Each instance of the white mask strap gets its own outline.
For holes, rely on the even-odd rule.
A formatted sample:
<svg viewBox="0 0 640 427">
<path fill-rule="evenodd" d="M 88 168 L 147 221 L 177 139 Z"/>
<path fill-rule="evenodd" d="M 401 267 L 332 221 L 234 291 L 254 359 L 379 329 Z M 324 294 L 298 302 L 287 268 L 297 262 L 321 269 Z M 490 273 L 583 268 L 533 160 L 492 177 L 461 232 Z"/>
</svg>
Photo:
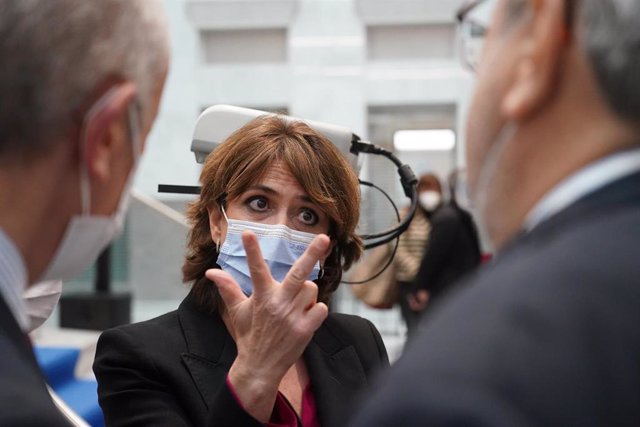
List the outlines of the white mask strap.
<svg viewBox="0 0 640 427">
<path fill-rule="evenodd" d="M 226 219 L 227 223 L 229 223 L 229 218 L 228 218 L 224 208 L 222 204 L 220 205 L 221 209 L 221 210 L 225 219 Z"/>
<path fill-rule="evenodd" d="M 129 106 L 128 111 L 128 115 L 130 131 L 131 135 L 130 136 L 132 143 L 134 166 L 138 164 L 142 153 L 142 144 L 140 130 L 140 105 L 137 101 L 133 101 Z M 131 171 L 134 172 L 135 170 Z"/>
<path fill-rule="evenodd" d="M 88 123 L 92 120 L 97 113 L 102 110 L 115 94 L 118 87 L 114 86 L 96 101 L 85 115 L 83 119 L 82 126 L 80 153 L 81 154 L 80 175 L 80 185 L 81 203 L 82 215 L 87 217 L 90 213 L 91 203 L 91 195 L 90 184 L 88 174 L 88 167 L 84 161 L 85 157 L 87 130 Z"/>
</svg>

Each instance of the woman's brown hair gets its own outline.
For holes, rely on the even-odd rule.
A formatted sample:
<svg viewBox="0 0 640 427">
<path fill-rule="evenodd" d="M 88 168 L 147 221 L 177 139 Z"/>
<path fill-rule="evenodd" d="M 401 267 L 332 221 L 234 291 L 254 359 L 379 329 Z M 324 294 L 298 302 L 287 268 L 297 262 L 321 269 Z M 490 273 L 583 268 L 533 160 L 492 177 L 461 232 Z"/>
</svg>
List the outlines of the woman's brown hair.
<svg viewBox="0 0 640 427">
<path fill-rule="evenodd" d="M 358 178 L 345 158 L 329 140 L 301 121 L 288 122 L 276 115 L 264 115 L 253 120 L 234 133 L 208 156 L 200 176 L 202 187 L 200 197 L 188 207 L 187 217 L 192 228 L 188 236 L 186 258 L 182 268 L 184 283 L 193 281 L 193 292 L 200 304 L 221 311 L 220 300 L 216 286 L 204 276 L 206 269 L 215 268 L 218 254 L 211 236 L 208 209 L 217 209 L 227 201 L 234 200 L 255 183 L 260 181 L 271 166 L 279 162 L 285 164 L 307 194 L 330 219 L 329 237 L 334 245 L 323 266 L 324 274 L 314 282 L 318 285 L 318 301 L 327 302 L 340 283 L 342 272 L 358 260 L 362 252 L 362 243 L 355 231 L 359 219 L 360 197 Z"/>
</svg>

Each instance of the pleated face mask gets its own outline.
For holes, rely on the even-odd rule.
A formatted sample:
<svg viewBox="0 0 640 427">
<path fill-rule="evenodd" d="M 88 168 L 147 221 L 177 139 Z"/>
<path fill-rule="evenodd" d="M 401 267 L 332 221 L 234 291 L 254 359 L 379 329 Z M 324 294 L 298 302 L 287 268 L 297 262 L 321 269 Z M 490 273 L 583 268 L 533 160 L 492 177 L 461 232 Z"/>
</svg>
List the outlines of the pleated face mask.
<svg viewBox="0 0 640 427">
<path fill-rule="evenodd" d="M 246 295 L 250 295 L 254 289 L 241 236 L 244 230 L 250 230 L 255 233 L 264 259 L 270 270 L 273 278 L 279 282 L 282 282 L 297 259 L 301 257 L 315 237 L 315 234 L 294 230 L 284 225 L 272 225 L 228 218 L 223 207 L 222 212 L 228 224 L 226 237 L 224 242 L 220 248 L 217 263 L 222 269 L 230 274 L 238 283 Z M 319 262 L 316 262 L 307 280 L 315 280 L 319 277 L 320 267 Z"/>
</svg>

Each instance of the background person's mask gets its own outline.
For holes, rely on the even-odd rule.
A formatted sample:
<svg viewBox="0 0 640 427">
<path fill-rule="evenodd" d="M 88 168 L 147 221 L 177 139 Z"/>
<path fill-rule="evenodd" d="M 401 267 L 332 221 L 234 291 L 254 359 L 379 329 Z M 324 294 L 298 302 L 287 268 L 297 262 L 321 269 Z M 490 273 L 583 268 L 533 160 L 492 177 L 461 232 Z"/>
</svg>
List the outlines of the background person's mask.
<svg viewBox="0 0 640 427">
<path fill-rule="evenodd" d="M 440 193 L 436 191 L 424 191 L 419 194 L 419 202 L 422 208 L 429 212 L 435 210 L 440 204 L 442 199 Z"/>
<path fill-rule="evenodd" d="M 226 237 L 224 242 L 220 248 L 217 263 L 223 270 L 231 274 L 247 296 L 253 292 L 253 286 L 241 235 L 244 230 L 251 230 L 256 234 L 263 257 L 271 272 L 272 277 L 279 282 L 283 281 L 290 269 L 297 259 L 301 257 L 316 235 L 291 229 L 284 225 L 272 225 L 240 220 L 228 219 L 223 209 L 223 213 L 228 224 Z M 319 262 L 316 262 L 307 280 L 316 280 L 320 271 Z"/>
<path fill-rule="evenodd" d="M 115 239 L 121 234 L 128 207 L 130 192 L 139 161 L 141 146 L 137 106 L 133 102 L 129 107 L 129 126 L 134 162 L 120 199 L 116 212 L 110 216 L 99 216 L 90 214 L 90 184 L 85 164 L 80 166 L 80 184 L 82 207 L 82 213 L 71 218 L 61 243 L 58 248 L 47 269 L 39 280 L 43 281 L 52 280 L 65 280 L 75 277 L 91 266 L 102 251 Z M 86 126 L 92 117 L 99 112 L 115 93 L 115 87 L 94 104 L 85 117 L 83 124 L 82 146 L 84 147 Z"/>
<path fill-rule="evenodd" d="M 29 323 L 28 328 L 29 333 L 43 324 L 51 315 L 60 298 L 62 290 L 62 281 L 56 280 L 36 283 L 25 290 L 23 297 L 25 308 Z"/>
</svg>

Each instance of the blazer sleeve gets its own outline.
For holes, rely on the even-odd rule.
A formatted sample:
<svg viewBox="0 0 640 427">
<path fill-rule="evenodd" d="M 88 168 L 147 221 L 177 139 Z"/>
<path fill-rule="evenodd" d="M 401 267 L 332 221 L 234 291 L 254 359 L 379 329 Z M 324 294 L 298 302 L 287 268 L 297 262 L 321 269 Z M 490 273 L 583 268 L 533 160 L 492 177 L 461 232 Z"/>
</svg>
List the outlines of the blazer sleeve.
<svg viewBox="0 0 640 427">
<path fill-rule="evenodd" d="M 454 213 L 448 211 L 433 219 L 431 232 L 420 266 L 413 285 L 414 290 L 417 291 L 422 289 L 430 291 L 449 256 L 455 239 L 460 227 L 460 223 L 457 217 Z"/>
<path fill-rule="evenodd" d="M 154 351 L 145 347 L 140 338 L 131 333 L 125 328 L 116 328 L 103 333 L 98 342 L 93 369 L 98 381 L 98 392 L 99 402 L 104 414 L 105 424 L 110 427 L 136 427 L 140 426 L 169 427 L 180 427 L 195 426 L 192 415 L 186 414 L 178 399 L 179 390 L 172 389 L 168 381 L 163 380 L 166 376 L 158 367 L 153 357 Z M 262 424 L 249 415 L 237 402 L 224 381 L 211 401 L 207 425 L 211 427 L 232 426 L 250 426 L 261 427 Z"/>
<path fill-rule="evenodd" d="M 99 337 L 93 369 L 98 383 L 98 392 L 99 402 L 104 414 L 106 425 L 112 427 L 154 426 L 179 427 L 192 425 L 171 391 L 160 380 L 161 376 L 155 365 L 151 351 L 145 351 L 140 342 L 125 329 L 119 328 L 106 331 Z"/>
<path fill-rule="evenodd" d="M 348 334 L 341 337 L 344 343 L 353 344 L 359 357 L 369 382 L 382 371 L 387 369 L 390 365 L 386 348 L 379 332 L 373 323 L 369 320 L 357 316 L 345 315 L 341 315 L 346 319 L 342 321 L 342 325 L 347 326 Z"/>
<path fill-rule="evenodd" d="M 372 322 L 367 320 L 377 351 L 377 358 L 373 360 L 375 360 L 375 365 L 373 369 L 374 372 L 383 370 L 388 368 L 390 365 L 387 351 L 381 336 L 379 332 Z"/>
<path fill-rule="evenodd" d="M 214 399 L 213 405 L 210 411 L 209 419 L 207 424 L 209 427 L 218 426 L 229 426 L 264 427 L 264 425 L 246 412 L 240 405 L 238 401 L 229 387 L 226 381 Z"/>
</svg>

